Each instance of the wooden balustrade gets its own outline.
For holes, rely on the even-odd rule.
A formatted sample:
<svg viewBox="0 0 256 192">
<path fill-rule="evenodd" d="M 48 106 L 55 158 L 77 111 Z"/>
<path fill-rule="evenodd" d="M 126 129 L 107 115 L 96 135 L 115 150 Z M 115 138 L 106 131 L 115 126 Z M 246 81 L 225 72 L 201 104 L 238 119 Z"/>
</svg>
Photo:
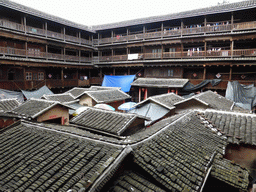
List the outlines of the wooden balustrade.
<svg viewBox="0 0 256 192">
<path fill-rule="evenodd" d="M 43 36 L 56 39 L 64 40 L 64 34 L 47 30 L 47 31 L 43 29 L 30 26 L 26 26 L 26 32 L 32 34 Z M 25 26 L 18 23 L 13 22 L 1 19 L 0 20 L 0 27 L 6 28 L 19 31 L 25 32 Z M 79 43 L 80 45 L 80 42 L 84 44 L 92 45 L 92 41 L 90 41 L 86 39 L 75 37 L 76 36 L 65 35 L 65 40 L 72 42 Z"/>
</svg>

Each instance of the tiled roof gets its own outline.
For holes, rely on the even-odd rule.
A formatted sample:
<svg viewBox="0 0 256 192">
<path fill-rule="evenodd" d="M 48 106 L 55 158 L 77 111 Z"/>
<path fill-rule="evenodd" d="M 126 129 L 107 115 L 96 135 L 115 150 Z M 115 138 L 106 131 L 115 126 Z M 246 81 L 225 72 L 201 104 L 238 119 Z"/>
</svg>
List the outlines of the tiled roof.
<svg viewBox="0 0 256 192">
<path fill-rule="evenodd" d="M 148 180 L 146 179 L 134 172 L 126 172 L 115 181 L 115 184 L 109 192 L 116 192 L 120 191 L 124 192 L 133 191 L 137 191 L 146 192 L 144 191 L 151 192 L 164 192 L 166 191 L 162 189 L 157 186 Z"/>
<path fill-rule="evenodd" d="M 76 102 L 76 101 L 72 95 L 71 93 L 63 93 L 65 94 L 60 94 L 48 95 L 44 95 L 43 98 L 44 98 L 51 101 L 56 101 L 58 102 L 67 104 L 68 103 Z"/>
<path fill-rule="evenodd" d="M 256 1 L 254 0 L 250 0 L 248 1 L 243 1 L 232 3 L 214 6 L 198 9 L 182 12 L 164 15 L 160 16 L 156 16 L 125 21 L 116 23 L 112 23 L 103 25 L 93 26 L 93 29 L 97 31 L 115 28 L 126 27 L 136 25 L 151 23 L 164 21 L 171 20 L 181 19 L 186 18 L 199 16 L 203 16 L 211 14 L 223 13 L 241 10 L 244 10 L 256 7 Z"/>
<path fill-rule="evenodd" d="M 70 90 L 65 93 L 69 93 L 76 99 L 82 95 L 84 95 L 82 94 L 86 91 L 89 91 L 91 89 L 87 88 L 83 88 L 75 87 Z"/>
<path fill-rule="evenodd" d="M 121 135 L 138 117 L 137 115 L 133 114 L 123 113 L 104 110 L 93 108 L 89 108 L 72 119 L 70 122 L 75 124 L 80 125 L 87 127 L 92 128 L 96 130 L 111 133 L 117 135 Z"/>
<path fill-rule="evenodd" d="M 239 107 L 235 106 L 233 101 L 229 100 L 226 98 L 220 95 L 209 90 L 210 91 L 203 92 L 198 94 L 194 96 L 193 97 L 205 102 L 205 103 L 209 104 L 209 107 L 213 108 L 213 109 L 229 111 L 233 110 L 236 111 L 245 111 L 245 110 Z"/>
<path fill-rule="evenodd" d="M 94 100 L 95 100 L 96 103 L 107 103 L 117 101 L 124 100 L 130 98 L 131 98 L 131 96 L 122 91 L 118 89 L 113 89 L 109 90 L 105 90 L 95 91 L 89 91 L 84 93 L 86 94 Z"/>
<path fill-rule="evenodd" d="M 32 99 L 28 100 L 16 108 L 10 111 L 15 114 L 20 115 L 26 118 L 35 118 L 46 111 L 58 104 L 61 104 L 58 102 L 45 100 L 43 99 Z"/>
<path fill-rule="evenodd" d="M 211 170 L 211 176 L 232 186 L 236 188 L 239 188 L 243 190 L 243 191 L 247 191 L 247 189 L 248 185 L 245 183 L 249 183 L 249 175 L 248 170 L 236 164 L 229 160 L 221 158 L 215 158 L 214 163 L 213 161 L 213 166 Z"/>
<path fill-rule="evenodd" d="M 166 88 L 180 88 L 184 87 L 184 85 L 190 80 L 186 79 L 169 79 L 151 78 L 138 78 L 132 83 L 131 84 L 132 86 L 149 87 Z"/>
<path fill-rule="evenodd" d="M 204 124 L 202 124 L 200 118 L 194 113 L 189 113 L 189 114 L 170 125 L 167 125 L 166 128 L 161 131 L 161 134 L 157 134 L 152 138 L 142 144 L 136 149 L 134 151 L 134 161 L 148 173 L 164 186 L 170 190 L 177 191 L 199 191 L 206 177 L 208 171 L 216 154 L 223 154 L 224 149 L 227 144 L 225 137 L 216 131 L 219 134 L 214 134 L 212 129 Z M 248 179 L 242 180 L 243 184 L 247 184 Z M 242 189 L 239 185 L 238 188 Z"/>
<path fill-rule="evenodd" d="M 93 141 L 86 138 L 55 131 L 26 122 L 24 123 L 16 123 L 15 126 L 10 127 L 0 134 L 0 191 L 22 191 L 26 192 L 41 191 L 67 191 L 71 189 L 74 191 L 86 191 L 92 189 L 99 191 L 111 176 L 125 156 L 130 152 L 128 149 L 106 143 Z"/>
<path fill-rule="evenodd" d="M 119 90 L 122 88 L 114 87 L 110 87 L 96 86 L 91 86 L 89 89 L 93 91 L 100 90 L 106 90 L 119 89 Z"/>
<path fill-rule="evenodd" d="M 20 12 L 34 16 L 41 18 L 58 23 L 72 27 L 79 29 L 80 29 L 87 31 L 92 32 L 94 31 L 87 26 L 75 23 L 76 22 L 69 21 L 59 17 L 42 12 L 37 10 L 20 4 L 7 0 L 0 0 L 0 5 L 11 9 L 16 10 Z"/>
<path fill-rule="evenodd" d="M 228 137 L 228 142 L 238 144 L 243 143 L 252 145 L 256 145 L 256 136 L 255 138 L 256 130 L 256 115 L 252 114 L 239 113 L 231 112 L 227 112 L 212 110 L 208 110 L 200 112 L 207 118 L 210 121 L 222 132 Z"/>
<path fill-rule="evenodd" d="M 19 106 L 20 104 L 17 99 L 3 99 L 1 100 L 0 101 L 0 111 L 9 111 Z"/>
</svg>

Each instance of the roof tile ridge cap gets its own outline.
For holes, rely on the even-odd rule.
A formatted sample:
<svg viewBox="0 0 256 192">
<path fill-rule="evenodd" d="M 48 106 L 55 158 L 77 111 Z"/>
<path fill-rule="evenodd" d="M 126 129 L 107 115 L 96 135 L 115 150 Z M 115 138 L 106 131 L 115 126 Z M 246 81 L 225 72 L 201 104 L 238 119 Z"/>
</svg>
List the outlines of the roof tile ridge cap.
<svg viewBox="0 0 256 192">
<path fill-rule="evenodd" d="M 170 104 L 172 107 L 170 107 L 162 103 L 161 102 L 151 98 L 151 100 L 162 106 L 163 106 L 169 109 L 170 110 L 176 108 L 174 105 Z"/>
<path fill-rule="evenodd" d="M 223 114 L 227 114 L 234 115 L 239 116 L 237 115 L 243 116 L 256 117 L 256 114 L 250 113 L 241 112 L 237 111 L 227 111 L 223 110 L 211 109 L 206 109 L 205 112 L 215 112 L 221 114 L 219 113 Z"/>
</svg>

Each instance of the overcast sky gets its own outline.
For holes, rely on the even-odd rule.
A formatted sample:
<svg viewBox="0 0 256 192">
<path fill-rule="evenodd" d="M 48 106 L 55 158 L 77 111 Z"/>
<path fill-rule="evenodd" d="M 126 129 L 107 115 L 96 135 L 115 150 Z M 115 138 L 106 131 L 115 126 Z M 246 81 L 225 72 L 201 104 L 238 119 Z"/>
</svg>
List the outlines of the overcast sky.
<svg viewBox="0 0 256 192">
<path fill-rule="evenodd" d="M 223 0 L 11 0 L 13 1 L 38 10 L 81 24 L 89 26 L 94 25 L 104 24 L 146 17 L 152 16 L 169 14 L 179 12 L 212 6 L 216 5 L 223 2 Z M 231 3 L 234 2 L 243 1 L 241 0 L 225 0 Z"/>
</svg>

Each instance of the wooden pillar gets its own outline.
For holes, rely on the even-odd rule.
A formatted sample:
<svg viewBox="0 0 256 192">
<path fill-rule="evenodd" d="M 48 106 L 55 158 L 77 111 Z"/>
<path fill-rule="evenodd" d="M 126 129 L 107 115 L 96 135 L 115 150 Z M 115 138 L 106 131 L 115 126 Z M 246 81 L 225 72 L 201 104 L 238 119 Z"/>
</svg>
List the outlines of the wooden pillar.
<svg viewBox="0 0 256 192">
<path fill-rule="evenodd" d="M 178 95 L 178 88 L 176 88 L 176 95 Z"/>
<path fill-rule="evenodd" d="M 48 46 L 47 43 L 45 48 L 46 50 L 45 49 L 46 52 L 46 60 L 48 60 Z"/>
<path fill-rule="evenodd" d="M 232 79 L 232 64 L 230 67 L 229 80 L 230 82 Z"/>
<path fill-rule="evenodd" d="M 61 69 L 61 81 L 65 80 L 64 79 L 64 71 L 62 67 Z"/>
<path fill-rule="evenodd" d="M 45 22 L 45 33 L 46 39 L 48 36 L 48 24 L 49 23 Z"/>
<path fill-rule="evenodd" d="M 79 64 L 81 61 L 81 50 L 78 50 Z M 89 57 L 90 57 L 90 56 L 89 55 Z"/>
<path fill-rule="evenodd" d="M 168 88 L 168 93 L 170 93 L 170 88 Z"/>
<path fill-rule="evenodd" d="M 234 16 L 232 11 L 231 16 L 231 32 L 233 30 L 234 24 Z"/>
<path fill-rule="evenodd" d="M 139 87 L 139 103 L 141 100 L 141 87 Z"/>
<path fill-rule="evenodd" d="M 145 25 L 143 25 L 143 40 L 145 40 L 145 37 L 146 29 Z"/>
<path fill-rule="evenodd" d="M 207 79 L 206 78 L 206 67 L 204 67 L 203 80 Z"/>
<path fill-rule="evenodd" d="M 162 21 L 161 26 L 161 38 L 163 38 L 164 29 L 164 25 Z"/>
<path fill-rule="evenodd" d="M 81 44 L 81 31 L 78 32 L 79 44 Z M 90 37 L 90 36 L 89 35 L 89 37 Z"/>
<path fill-rule="evenodd" d="M 26 40 L 25 45 L 26 58 L 28 58 L 28 44 Z"/>
<path fill-rule="evenodd" d="M 144 96 L 144 100 L 148 99 L 147 98 L 148 89 L 146 87 L 145 89 Z"/>
<path fill-rule="evenodd" d="M 184 28 L 183 24 L 184 26 L 182 19 L 181 22 L 181 38 L 183 34 L 183 26 Z"/>
<path fill-rule="evenodd" d="M 163 48 L 163 44 L 161 44 L 161 59 L 163 59 L 163 51 L 164 53 Z"/>
<path fill-rule="evenodd" d="M 100 38 L 100 34 L 98 32 L 98 44 L 99 46 Z"/>
<path fill-rule="evenodd" d="M 64 46 L 63 53 L 64 63 L 66 60 L 66 50 Z"/>
<path fill-rule="evenodd" d="M 66 36 L 65 38 L 66 33 L 65 26 L 63 29 L 63 36 L 65 42 L 66 40 Z"/>
<path fill-rule="evenodd" d="M 234 41 L 232 40 L 230 45 L 231 57 L 232 59 L 233 57 L 233 51 L 234 45 Z"/>
<path fill-rule="evenodd" d="M 183 50 L 184 46 L 183 48 L 183 43 L 181 43 L 181 58 L 183 58 Z"/>
<path fill-rule="evenodd" d="M 207 55 L 207 42 L 205 40 L 204 45 L 204 54 L 206 58 Z"/>
<path fill-rule="evenodd" d="M 208 31 L 207 28 L 207 19 L 205 15 L 204 20 L 204 34 Z"/>
<path fill-rule="evenodd" d="M 127 58 L 128 61 L 129 48 L 127 46 L 126 50 Z"/>
<path fill-rule="evenodd" d="M 111 61 L 113 62 L 114 51 L 115 50 L 111 49 Z"/>
<path fill-rule="evenodd" d="M 26 28 L 27 24 L 26 16 L 24 16 L 24 26 L 25 34 L 27 34 L 27 26 Z"/>
<path fill-rule="evenodd" d="M 127 43 L 129 40 L 129 29 L 127 27 Z"/>
<path fill-rule="evenodd" d="M 102 68 L 100 68 L 100 78 L 102 78 Z"/>
<path fill-rule="evenodd" d="M 114 33 L 113 29 L 111 32 L 111 41 L 113 44 Z"/>
</svg>

